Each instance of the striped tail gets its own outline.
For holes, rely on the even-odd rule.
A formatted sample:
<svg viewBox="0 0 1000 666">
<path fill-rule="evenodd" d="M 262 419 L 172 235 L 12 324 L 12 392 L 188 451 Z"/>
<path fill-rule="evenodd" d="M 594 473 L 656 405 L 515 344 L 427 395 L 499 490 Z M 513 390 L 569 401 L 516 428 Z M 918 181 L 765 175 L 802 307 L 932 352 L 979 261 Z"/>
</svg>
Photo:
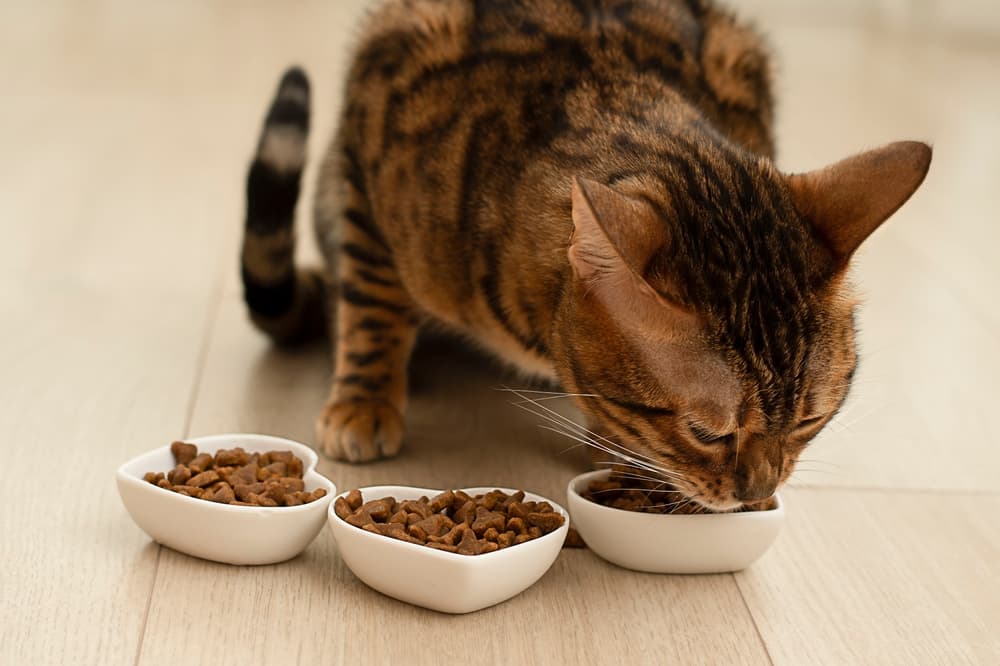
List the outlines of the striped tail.
<svg viewBox="0 0 1000 666">
<path fill-rule="evenodd" d="M 241 258 L 241 268 L 245 299 L 252 322 L 278 344 L 291 344 L 322 335 L 326 328 L 324 282 L 319 271 L 296 270 L 294 262 L 294 212 L 300 189 L 300 178 L 304 167 L 309 123 L 309 82 L 300 68 L 291 68 L 283 76 L 266 118 L 255 156 L 248 173 L 246 221 Z"/>
</svg>

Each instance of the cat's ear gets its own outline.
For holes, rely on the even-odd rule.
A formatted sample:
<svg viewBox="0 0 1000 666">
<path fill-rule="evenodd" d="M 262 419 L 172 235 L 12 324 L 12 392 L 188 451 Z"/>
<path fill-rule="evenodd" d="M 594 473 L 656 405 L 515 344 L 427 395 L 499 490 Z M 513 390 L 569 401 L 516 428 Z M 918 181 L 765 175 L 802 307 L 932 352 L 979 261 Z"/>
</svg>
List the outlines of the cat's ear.
<svg viewBox="0 0 1000 666">
<path fill-rule="evenodd" d="M 666 238 L 664 226 L 653 208 L 645 201 L 624 195 L 605 185 L 589 180 L 574 178 L 572 186 L 572 215 L 574 231 L 568 255 L 578 278 L 587 279 L 602 273 L 619 274 L 627 270 L 640 279 L 654 254 L 664 245 Z"/>
<path fill-rule="evenodd" d="M 932 155 L 931 147 L 923 143 L 908 141 L 893 143 L 843 160 L 819 170 L 790 176 L 787 180 L 794 203 L 799 213 L 812 224 L 843 266 L 864 240 L 910 198 L 922 182 L 928 170 Z"/>
</svg>

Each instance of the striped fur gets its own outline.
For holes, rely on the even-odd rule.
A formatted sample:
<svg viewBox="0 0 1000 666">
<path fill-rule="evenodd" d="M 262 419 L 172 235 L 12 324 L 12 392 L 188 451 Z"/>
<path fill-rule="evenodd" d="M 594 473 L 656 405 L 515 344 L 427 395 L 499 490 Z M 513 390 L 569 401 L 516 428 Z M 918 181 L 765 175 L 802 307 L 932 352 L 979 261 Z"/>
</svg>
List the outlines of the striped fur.
<svg viewBox="0 0 1000 666">
<path fill-rule="evenodd" d="M 326 283 L 338 285 L 327 318 L 336 321 L 335 378 L 329 402 L 318 422 L 318 438 L 326 454 L 355 462 L 396 454 L 402 442 L 408 360 L 418 326 L 431 320 L 474 340 L 527 373 L 555 379 L 574 392 L 597 395 L 576 400 L 593 428 L 681 476 L 678 489 L 705 507 L 723 510 L 766 498 L 790 472 L 797 455 L 843 402 L 854 366 L 853 302 L 843 273 L 853 248 L 919 186 L 930 155 L 911 143 L 792 179 L 775 169 L 768 53 L 755 33 L 705 0 L 390 0 L 370 15 L 350 71 L 338 133 L 322 163 L 315 205 L 316 232 L 326 261 Z M 257 325 L 281 341 L 313 329 L 320 281 L 291 267 L 291 215 L 302 162 L 263 148 L 270 133 L 305 139 L 303 114 L 270 114 L 255 166 L 267 174 L 271 208 L 250 201 L 244 259 L 248 303 Z M 850 200 L 873 203 L 863 227 L 832 192 L 846 182 Z M 281 87 L 305 92 L 304 79 L 293 70 Z M 279 94 L 276 105 L 299 104 L 306 96 Z"/>
</svg>

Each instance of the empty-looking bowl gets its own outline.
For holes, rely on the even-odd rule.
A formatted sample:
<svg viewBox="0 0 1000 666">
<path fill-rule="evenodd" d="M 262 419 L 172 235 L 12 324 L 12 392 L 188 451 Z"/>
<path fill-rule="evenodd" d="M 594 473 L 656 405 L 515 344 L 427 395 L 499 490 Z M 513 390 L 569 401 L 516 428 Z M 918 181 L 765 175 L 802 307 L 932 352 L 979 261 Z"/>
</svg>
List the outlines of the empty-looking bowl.
<svg viewBox="0 0 1000 666">
<path fill-rule="evenodd" d="M 576 476 L 568 485 L 568 506 L 574 526 L 590 549 L 605 560 L 626 568 L 652 573 L 698 574 L 728 572 L 742 570 L 762 556 L 772 544 L 780 531 L 784 518 L 784 505 L 779 497 L 775 509 L 764 511 L 716 514 L 677 515 L 634 512 L 601 505 L 584 498 L 583 494 L 592 481 L 608 479 L 610 470 L 601 470 Z"/>
<path fill-rule="evenodd" d="M 322 529 L 327 507 L 336 491 L 334 484 L 314 470 L 319 459 L 310 447 L 287 439 L 257 434 L 225 434 L 185 440 L 196 445 L 200 452 L 214 454 L 217 450 L 241 447 L 250 452 L 289 450 L 303 461 L 303 478 L 307 492 L 323 487 L 328 491 L 326 496 L 310 503 L 288 507 L 264 507 L 229 505 L 188 497 L 143 481 L 146 472 L 167 472 L 176 465 L 168 445 L 143 454 L 122 465 L 117 472 L 117 483 L 120 496 L 128 512 L 139 527 L 158 543 L 193 556 L 224 563 L 246 565 L 270 564 L 290 559 L 305 549 Z"/>
<path fill-rule="evenodd" d="M 468 613 L 488 607 L 513 597 L 532 585 L 549 569 L 560 552 L 568 527 L 569 519 L 566 511 L 550 499 L 526 492 L 525 501 L 547 501 L 566 519 L 559 529 L 535 539 L 486 554 L 464 555 L 443 551 L 368 532 L 349 524 L 336 515 L 332 503 L 329 509 L 329 522 L 343 560 L 356 576 L 369 586 L 384 594 L 415 605 L 446 613 Z M 401 486 L 379 486 L 360 489 L 364 502 L 392 496 L 398 500 L 415 500 L 423 496 L 432 497 L 443 491 Z M 496 487 L 462 489 L 470 495 L 487 493 Z M 509 495 L 517 491 L 499 488 Z"/>
</svg>

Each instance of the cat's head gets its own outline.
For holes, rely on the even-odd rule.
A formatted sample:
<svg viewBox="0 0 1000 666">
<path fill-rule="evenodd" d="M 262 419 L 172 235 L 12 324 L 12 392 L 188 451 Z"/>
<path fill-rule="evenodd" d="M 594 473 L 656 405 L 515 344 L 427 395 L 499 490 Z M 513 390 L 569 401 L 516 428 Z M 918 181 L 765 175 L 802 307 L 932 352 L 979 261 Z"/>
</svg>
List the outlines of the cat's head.
<svg viewBox="0 0 1000 666">
<path fill-rule="evenodd" d="M 709 509 L 729 510 L 769 498 L 791 472 L 803 448 L 829 421 L 846 398 L 856 364 L 854 301 L 846 275 L 849 260 L 862 241 L 907 200 L 923 180 L 932 157 L 929 146 L 907 141 L 855 156 L 818 171 L 788 176 L 778 172 L 769 160 L 748 155 L 695 157 L 666 167 L 666 178 L 625 177 L 610 186 L 575 179 L 572 194 L 573 237 L 568 253 L 574 276 L 572 289 L 558 313 L 555 358 L 561 380 L 569 391 L 585 395 L 574 399 L 609 448 L 624 447 L 636 461 L 664 469 L 680 492 Z"/>
</svg>

